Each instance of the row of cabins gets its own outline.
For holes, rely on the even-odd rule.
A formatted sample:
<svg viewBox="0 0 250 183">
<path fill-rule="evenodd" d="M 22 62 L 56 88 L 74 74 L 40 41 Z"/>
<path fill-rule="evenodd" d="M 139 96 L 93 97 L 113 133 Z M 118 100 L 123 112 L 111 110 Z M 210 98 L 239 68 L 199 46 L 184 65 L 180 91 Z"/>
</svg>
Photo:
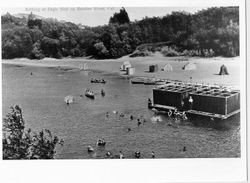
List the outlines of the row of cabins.
<svg viewBox="0 0 250 183">
<path fill-rule="evenodd" d="M 172 83 L 168 85 L 158 87 L 153 89 L 153 107 L 162 110 L 171 110 L 183 108 L 182 110 L 186 111 L 187 113 L 200 115 L 225 119 L 239 112 L 240 112 L 240 90 L 230 90 L 225 88 L 221 88 L 217 86 L 207 86 L 195 84 Z M 189 100 L 190 96 L 193 99 L 192 108 L 190 108 L 188 99 Z"/>
</svg>

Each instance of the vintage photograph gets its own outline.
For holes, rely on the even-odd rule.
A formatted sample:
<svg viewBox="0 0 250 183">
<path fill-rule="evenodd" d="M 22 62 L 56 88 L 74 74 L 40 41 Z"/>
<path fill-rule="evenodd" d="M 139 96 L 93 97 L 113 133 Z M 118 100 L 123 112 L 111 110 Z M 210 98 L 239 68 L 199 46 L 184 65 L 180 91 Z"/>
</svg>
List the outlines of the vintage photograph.
<svg viewBox="0 0 250 183">
<path fill-rule="evenodd" d="M 240 49 L 239 6 L 167 7 L 65 7 L 3 8 L 1 12 L 2 80 L 2 160 L 44 159 L 139 159 L 155 159 L 208 158 L 241 158 L 241 105 L 240 101 L 242 84 L 240 80 L 241 68 Z"/>
</svg>

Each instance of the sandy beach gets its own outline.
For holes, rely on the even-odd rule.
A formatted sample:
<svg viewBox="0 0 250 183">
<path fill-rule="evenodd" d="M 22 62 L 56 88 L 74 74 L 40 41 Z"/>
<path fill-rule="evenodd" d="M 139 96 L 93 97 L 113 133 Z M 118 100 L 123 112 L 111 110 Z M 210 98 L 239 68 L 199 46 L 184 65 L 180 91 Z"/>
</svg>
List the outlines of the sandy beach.
<svg viewBox="0 0 250 183">
<path fill-rule="evenodd" d="M 79 69 L 82 63 L 87 63 L 89 69 L 92 70 L 115 74 L 119 74 L 125 76 L 124 73 L 119 70 L 121 64 L 128 60 L 135 69 L 135 73 L 132 77 L 140 76 L 157 78 L 158 79 L 164 79 L 179 80 L 185 82 L 194 82 L 208 84 L 214 84 L 227 86 L 231 86 L 239 88 L 240 84 L 240 57 L 227 58 L 221 57 L 206 58 L 194 57 L 164 57 L 160 54 L 154 54 L 153 56 L 145 57 L 141 57 L 131 58 L 127 56 L 117 59 L 103 60 L 99 60 L 84 58 L 67 58 L 59 59 L 47 58 L 40 60 L 32 60 L 24 58 L 19 59 L 3 60 L 2 61 L 3 64 L 9 64 L 30 66 L 47 67 L 57 67 L 59 66 L 63 68 L 74 69 Z M 196 70 L 183 70 L 182 67 L 189 62 L 196 64 L 197 68 Z M 218 75 L 220 68 L 223 64 L 227 67 L 229 74 L 222 76 Z M 152 73 L 148 72 L 150 64 L 158 64 L 159 70 L 160 71 Z M 168 72 L 160 70 L 167 64 L 170 64 L 174 70 Z"/>
</svg>

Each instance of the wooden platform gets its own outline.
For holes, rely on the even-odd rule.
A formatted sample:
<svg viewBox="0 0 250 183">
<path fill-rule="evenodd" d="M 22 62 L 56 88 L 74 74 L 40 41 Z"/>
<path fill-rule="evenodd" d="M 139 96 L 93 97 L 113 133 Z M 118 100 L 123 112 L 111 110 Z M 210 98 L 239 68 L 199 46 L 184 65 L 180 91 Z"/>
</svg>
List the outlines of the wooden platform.
<svg viewBox="0 0 250 183">
<path fill-rule="evenodd" d="M 185 112 L 188 114 L 191 114 L 203 116 L 214 118 L 225 119 L 229 118 L 229 117 L 234 115 L 240 112 L 240 108 L 239 110 L 233 111 L 233 112 L 226 115 L 217 114 L 205 112 L 193 110 L 189 110 Z"/>
<path fill-rule="evenodd" d="M 233 112 L 226 115 L 212 113 L 199 111 L 195 110 L 190 110 L 184 111 L 188 114 L 190 114 L 202 116 L 213 118 L 224 119 L 226 119 L 240 112 L 240 108 L 239 110 L 233 111 Z M 155 108 L 155 109 L 164 111 L 173 110 L 177 109 L 177 108 L 172 106 L 168 106 L 156 104 L 155 104 L 150 108 Z"/>
<path fill-rule="evenodd" d="M 166 111 L 170 110 L 174 110 L 178 108 L 172 106 L 168 106 L 156 104 L 155 104 L 151 106 L 153 107 L 151 108 L 154 108 L 160 110 Z"/>
</svg>

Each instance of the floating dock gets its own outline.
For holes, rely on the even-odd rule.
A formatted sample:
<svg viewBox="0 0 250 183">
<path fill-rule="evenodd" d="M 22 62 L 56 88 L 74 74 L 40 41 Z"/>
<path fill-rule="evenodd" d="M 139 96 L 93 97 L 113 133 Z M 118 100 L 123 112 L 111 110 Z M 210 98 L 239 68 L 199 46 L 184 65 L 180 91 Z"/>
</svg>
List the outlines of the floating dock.
<svg viewBox="0 0 250 183">
<path fill-rule="evenodd" d="M 193 115 L 208 116 L 206 117 L 225 119 L 236 114 L 240 112 L 240 90 L 231 90 L 224 87 L 224 88 L 217 86 L 210 86 L 206 85 L 176 82 L 174 82 L 167 85 L 161 86 L 153 89 L 153 103 L 151 107 L 165 111 L 178 109 L 176 110 L 184 111 L 188 114 Z M 192 98 L 192 102 L 190 102 L 189 98 Z"/>
</svg>

